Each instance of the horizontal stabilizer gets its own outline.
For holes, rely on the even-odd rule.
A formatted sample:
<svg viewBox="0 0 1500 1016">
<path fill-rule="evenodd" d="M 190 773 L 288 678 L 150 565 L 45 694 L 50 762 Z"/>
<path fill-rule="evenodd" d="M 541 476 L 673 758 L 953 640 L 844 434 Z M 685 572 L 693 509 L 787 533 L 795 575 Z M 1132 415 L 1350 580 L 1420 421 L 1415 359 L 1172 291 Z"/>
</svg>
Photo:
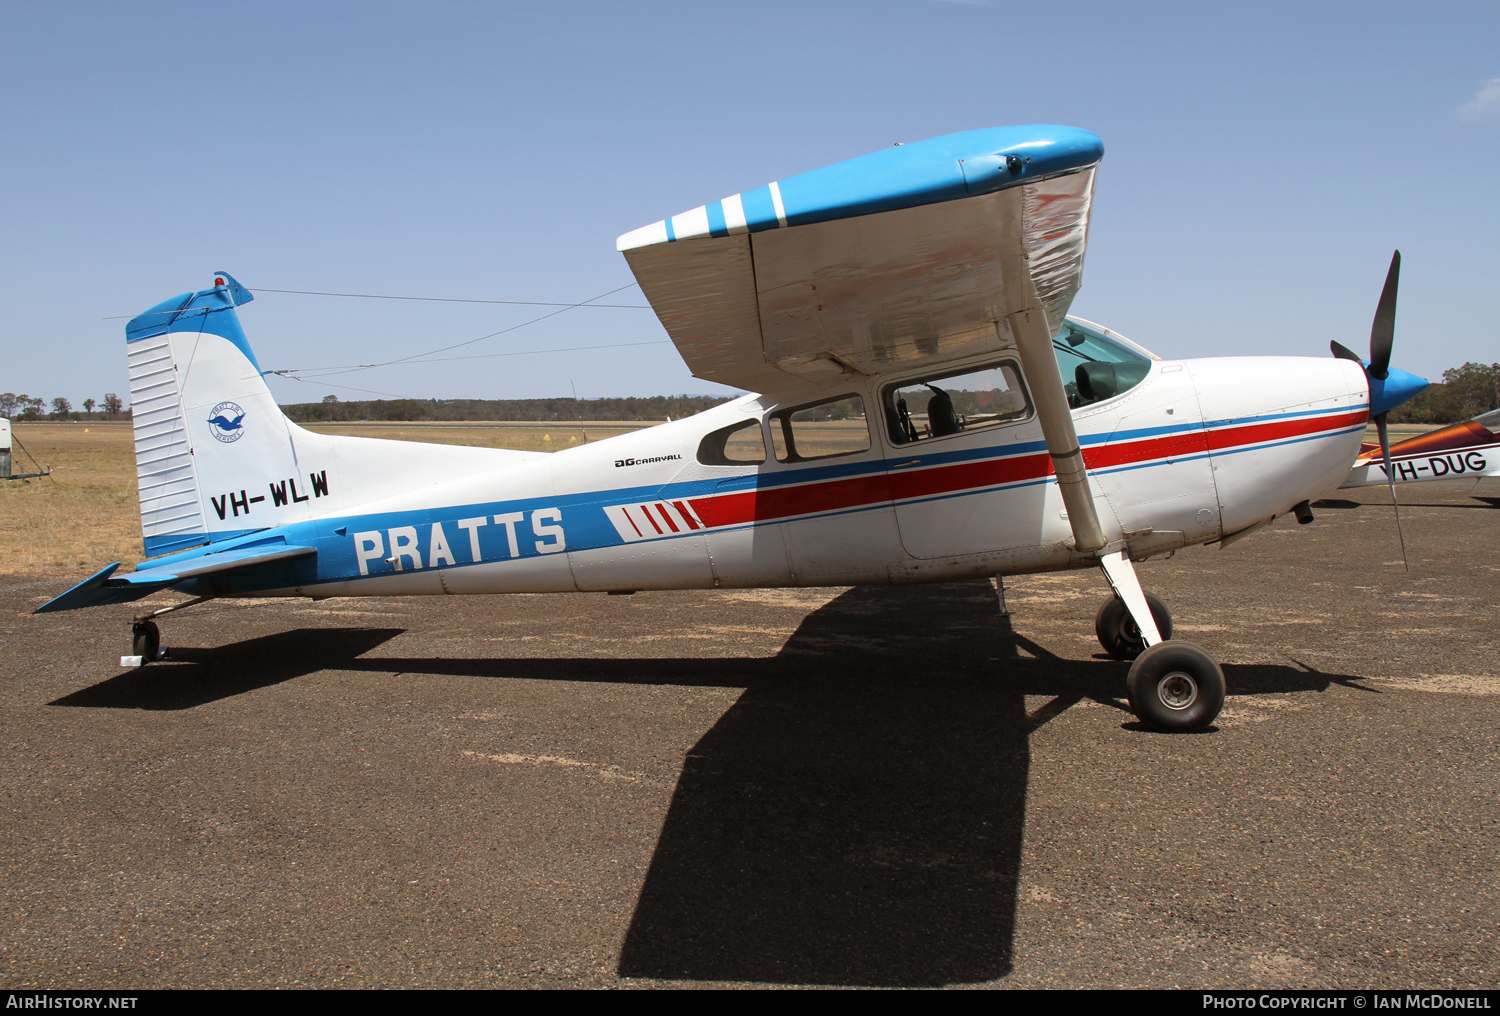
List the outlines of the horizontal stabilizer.
<svg viewBox="0 0 1500 1016">
<path fill-rule="evenodd" d="M 118 561 L 59 596 L 37 608 L 34 613 L 52 612 L 131 601 L 187 580 L 226 573 L 316 554 L 316 548 L 277 544 L 259 547 L 241 548 L 163 564 L 157 568 L 148 567 L 123 576 L 113 577 Z"/>
</svg>

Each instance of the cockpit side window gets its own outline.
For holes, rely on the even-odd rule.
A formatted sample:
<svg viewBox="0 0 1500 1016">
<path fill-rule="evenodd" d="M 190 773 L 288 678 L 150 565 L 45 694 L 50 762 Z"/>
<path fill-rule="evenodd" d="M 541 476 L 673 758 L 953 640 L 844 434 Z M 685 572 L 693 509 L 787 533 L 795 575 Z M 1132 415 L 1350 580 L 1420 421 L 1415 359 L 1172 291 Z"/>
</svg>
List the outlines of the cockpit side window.
<svg viewBox="0 0 1500 1016">
<path fill-rule="evenodd" d="M 857 395 L 848 395 L 810 405 L 777 411 L 768 419 L 777 459 L 783 462 L 795 462 L 856 453 L 870 448 L 870 436 L 862 398 Z"/>
<path fill-rule="evenodd" d="M 1029 417 L 1032 410 L 1016 364 L 1007 362 L 909 381 L 887 387 L 882 397 L 890 440 L 895 444 L 906 444 L 1018 421 Z"/>
<path fill-rule="evenodd" d="M 1079 408 L 1123 393 L 1141 382 L 1150 371 L 1151 359 L 1119 343 L 1070 321 L 1062 332 L 1053 338 L 1053 344 L 1060 372 L 1064 379 L 1070 407 Z"/>
<path fill-rule="evenodd" d="M 697 458 L 700 463 L 711 465 L 743 465 L 764 463 L 766 456 L 765 444 L 759 420 L 747 420 L 710 433 L 703 438 L 698 449 Z"/>
</svg>

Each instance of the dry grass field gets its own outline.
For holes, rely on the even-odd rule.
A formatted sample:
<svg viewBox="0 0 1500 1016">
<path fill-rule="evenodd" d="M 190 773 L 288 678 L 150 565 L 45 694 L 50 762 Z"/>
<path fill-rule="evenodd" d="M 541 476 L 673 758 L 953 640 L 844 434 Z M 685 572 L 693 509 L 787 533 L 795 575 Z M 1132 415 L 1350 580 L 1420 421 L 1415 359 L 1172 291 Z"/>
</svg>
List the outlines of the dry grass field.
<svg viewBox="0 0 1500 1016">
<path fill-rule="evenodd" d="M 306 429 L 320 433 L 388 439 L 533 451 L 556 451 L 590 442 L 594 442 L 656 424 L 612 423 L 606 422 L 581 425 L 560 425 L 553 423 L 508 422 L 502 423 L 410 423 L 364 423 L 306 424 Z"/>
<path fill-rule="evenodd" d="M 128 422 L 76 424 L 14 424 L 13 435 L 42 465 L 53 468 L 52 476 L 24 481 L 0 481 L 0 575 L 39 574 L 80 580 L 114 560 L 134 561 L 141 556 L 141 538 L 131 426 Z M 29 471 L 30 463 L 17 447 L 14 471 Z"/>
<path fill-rule="evenodd" d="M 130 423 L 15 423 L 14 436 L 42 465 L 53 467 L 51 477 L 21 481 L 0 482 L 0 575 L 44 576 L 59 581 L 79 581 L 113 561 L 126 561 L 126 571 L 142 554 L 132 433 Z M 524 423 L 432 424 L 421 423 L 312 425 L 317 432 L 412 441 L 540 451 L 560 450 L 635 430 L 647 425 L 608 422 L 579 427 Z M 15 472 L 30 471 L 30 462 L 16 449 Z"/>
<path fill-rule="evenodd" d="M 1439 429 L 1447 424 L 1392 423 L 1388 428 L 1392 444 L 1411 437 Z M 1367 426 L 1365 440 L 1378 443 L 1378 430 L 1372 420 Z"/>
</svg>

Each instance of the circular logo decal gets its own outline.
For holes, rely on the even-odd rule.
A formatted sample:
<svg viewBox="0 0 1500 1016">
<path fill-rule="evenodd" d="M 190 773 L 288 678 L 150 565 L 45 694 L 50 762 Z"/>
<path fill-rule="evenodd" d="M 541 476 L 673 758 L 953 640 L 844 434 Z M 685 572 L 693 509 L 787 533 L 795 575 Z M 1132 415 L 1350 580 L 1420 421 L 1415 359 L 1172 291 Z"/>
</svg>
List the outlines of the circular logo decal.
<svg viewBox="0 0 1500 1016">
<path fill-rule="evenodd" d="M 242 422 L 246 412 L 234 402 L 220 402 L 214 407 L 208 420 L 213 437 L 221 442 L 232 443 L 238 440 L 243 434 Z"/>
</svg>

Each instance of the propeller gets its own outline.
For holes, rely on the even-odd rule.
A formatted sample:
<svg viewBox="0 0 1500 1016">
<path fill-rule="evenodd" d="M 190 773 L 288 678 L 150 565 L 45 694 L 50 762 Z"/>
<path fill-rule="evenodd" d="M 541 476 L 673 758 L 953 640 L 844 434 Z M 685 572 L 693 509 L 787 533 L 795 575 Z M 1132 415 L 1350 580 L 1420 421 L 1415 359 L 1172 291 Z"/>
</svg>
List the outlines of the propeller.
<svg viewBox="0 0 1500 1016">
<path fill-rule="evenodd" d="M 1353 360 L 1362 364 L 1371 381 L 1385 381 L 1390 375 L 1389 366 L 1393 342 L 1401 257 L 1399 250 L 1394 252 L 1372 325 L 1370 341 L 1370 359 L 1367 364 L 1355 353 L 1336 341 L 1329 343 L 1334 357 Z M 1403 566 L 1410 571 L 1399 514 L 1399 505 L 1396 493 L 1387 424 L 1389 409 L 1374 415 L 1386 474 L 1388 480 L 1403 557 Z"/>
</svg>

